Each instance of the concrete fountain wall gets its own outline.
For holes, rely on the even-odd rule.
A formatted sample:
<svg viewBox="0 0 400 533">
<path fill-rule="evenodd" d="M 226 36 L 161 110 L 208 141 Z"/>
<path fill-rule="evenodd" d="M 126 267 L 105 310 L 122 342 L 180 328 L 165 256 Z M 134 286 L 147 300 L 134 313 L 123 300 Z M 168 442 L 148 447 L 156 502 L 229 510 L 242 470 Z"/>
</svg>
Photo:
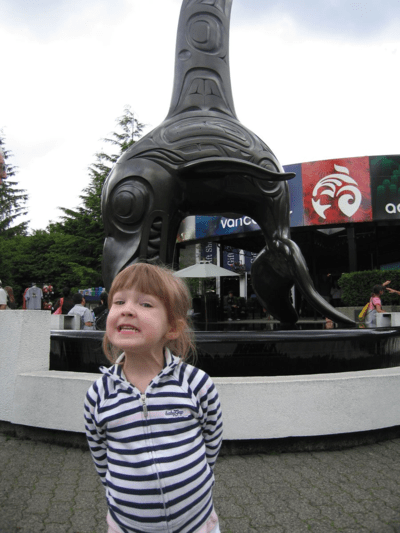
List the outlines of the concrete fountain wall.
<svg viewBox="0 0 400 533">
<path fill-rule="evenodd" d="M 224 414 L 225 440 L 234 441 L 253 439 L 272 439 L 347 434 L 400 426 L 400 367 L 384 369 L 341 373 L 294 376 L 284 376 L 233 378 L 226 377 L 214 379 L 220 395 Z M 45 311 L 6 311 L 0 313 L 0 421 L 18 425 L 80 433 L 84 432 L 82 407 L 85 394 L 91 383 L 98 378 L 98 374 L 53 371 L 49 371 L 50 327 L 50 314 Z"/>
</svg>

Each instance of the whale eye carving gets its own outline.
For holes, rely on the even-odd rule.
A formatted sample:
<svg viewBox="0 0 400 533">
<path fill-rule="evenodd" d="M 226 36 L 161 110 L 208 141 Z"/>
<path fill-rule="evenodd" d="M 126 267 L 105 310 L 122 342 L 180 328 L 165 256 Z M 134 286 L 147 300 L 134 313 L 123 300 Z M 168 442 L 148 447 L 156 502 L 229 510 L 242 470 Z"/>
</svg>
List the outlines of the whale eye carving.
<svg viewBox="0 0 400 533">
<path fill-rule="evenodd" d="M 149 198 L 149 194 L 147 189 L 144 184 L 136 181 L 127 180 L 116 186 L 116 187 L 112 192 L 110 202 L 111 211 L 115 222 L 128 226 L 136 225 L 141 222 L 147 210 Z"/>
<path fill-rule="evenodd" d="M 200 13 L 195 15 L 189 19 L 186 36 L 187 42 L 197 51 L 210 54 L 218 54 L 222 48 L 223 40 L 223 25 L 220 19 L 208 13 Z"/>
</svg>

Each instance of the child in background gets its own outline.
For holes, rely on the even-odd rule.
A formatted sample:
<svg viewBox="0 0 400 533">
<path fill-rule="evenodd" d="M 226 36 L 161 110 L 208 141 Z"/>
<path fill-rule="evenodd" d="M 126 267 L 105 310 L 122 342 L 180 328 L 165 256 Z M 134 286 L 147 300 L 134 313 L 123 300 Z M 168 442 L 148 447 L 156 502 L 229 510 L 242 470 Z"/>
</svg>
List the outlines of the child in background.
<svg viewBox="0 0 400 533">
<path fill-rule="evenodd" d="M 103 348 L 109 360 L 114 364 L 108 369 L 102 368 L 103 376 L 90 387 L 85 400 L 85 417 L 87 437 L 96 468 L 105 487 L 109 511 L 107 517 L 110 533 L 220 533 L 218 519 L 213 508 L 214 467 L 222 441 L 222 422 L 220 405 L 216 389 L 210 377 L 202 371 L 186 363 L 185 359 L 194 347 L 186 316 L 191 306 L 191 298 L 185 283 L 168 269 L 138 262 L 124 270 L 114 280 L 109 295 L 109 310 Z"/>
<path fill-rule="evenodd" d="M 374 285 L 372 291 L 368 309 L 367 313 L 365 317 L 365 326 L 368 328 L 372 328 L 377 327 L 377 319 L 376 317 L 377 313 L 382 313 L 386 312 L 382 308 L 381 297 L 385 291 L 385 287 L 390 284 L 390 279 L 381 285 Z"/>
</svg>

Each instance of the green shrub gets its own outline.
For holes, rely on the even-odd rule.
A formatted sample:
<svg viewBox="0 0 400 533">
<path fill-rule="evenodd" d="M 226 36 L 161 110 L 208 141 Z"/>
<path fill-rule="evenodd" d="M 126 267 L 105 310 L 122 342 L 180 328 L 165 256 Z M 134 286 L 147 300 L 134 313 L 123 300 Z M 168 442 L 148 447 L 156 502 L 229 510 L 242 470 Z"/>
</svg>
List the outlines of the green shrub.
<svg viewBox="0 0 400 533">
<path fill-rule="evenodd" d="M 364 306 L 370 298 L 373 286 L 377 284 L 382 284 L 389 279 L 391 282 L 389 286 L 400 291 L 400 270 L 375 270 L 373 271 L 364 271 L 348 273 L 343 273 L 338 282 L 339 286 L 342 290 L 342 302 L 344 306 Z M 382 304 L 391 305 L 400 305 L 400 296 L 396 294 L 392 294 L 386 291 L 382 297 Z"/>
</svg>

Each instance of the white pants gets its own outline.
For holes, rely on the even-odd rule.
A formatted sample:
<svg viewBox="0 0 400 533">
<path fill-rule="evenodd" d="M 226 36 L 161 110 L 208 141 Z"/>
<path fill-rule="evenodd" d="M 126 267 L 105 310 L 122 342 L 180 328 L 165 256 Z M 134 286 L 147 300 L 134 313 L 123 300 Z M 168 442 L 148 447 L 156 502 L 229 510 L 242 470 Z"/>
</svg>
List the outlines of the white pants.
<svg viewBox="0 0 400 533">
<path fill-rule="evenodd" d="M 377 320 L 376 318 L 377 312 L 374 308 L 373 310 L 369 311 L 366 316 L 365 319 L 365 326 L 368 328 L 373 328 L 377 326 Z"/>
</svg>

